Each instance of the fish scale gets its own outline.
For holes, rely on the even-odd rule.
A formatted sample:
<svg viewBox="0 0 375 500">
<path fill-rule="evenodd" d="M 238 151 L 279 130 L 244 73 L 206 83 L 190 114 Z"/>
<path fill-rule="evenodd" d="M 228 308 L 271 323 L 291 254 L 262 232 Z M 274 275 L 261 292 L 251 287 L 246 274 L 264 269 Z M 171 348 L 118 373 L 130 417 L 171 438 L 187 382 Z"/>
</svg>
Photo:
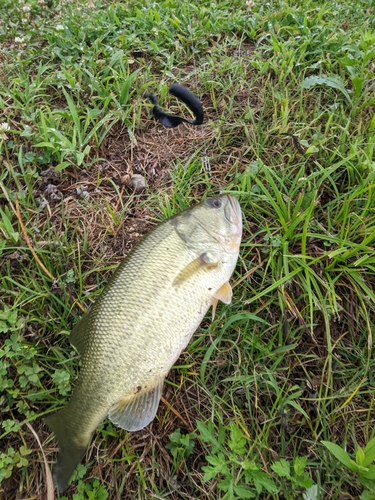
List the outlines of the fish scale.
<svg viewBox="0 0 375 500">
<path fill-rule="evenodd" d="M 131 431 L 142 429 L 156 416 L 164 379 L 197 328 L 211 305 L 215 307 L 218 300 L 229 303 L 231 299 L 231 289 L 228 282 L 237 261 L 242 228 L 240 207 L 236 199 L 228 194 L 210 199 L 162 223 L 141 241 L 119 267 L 96 302 L 71 332 L 70 339 L 81 355 L 81 369 L 70 400 L 67 406 L 46 420 L 59 441 L 60 453 L 54 475 L 59 492 L 63 492 L 75 467 L 82 457 L 95 429 L 107 415 L 117 425 Z"/>
</svg>

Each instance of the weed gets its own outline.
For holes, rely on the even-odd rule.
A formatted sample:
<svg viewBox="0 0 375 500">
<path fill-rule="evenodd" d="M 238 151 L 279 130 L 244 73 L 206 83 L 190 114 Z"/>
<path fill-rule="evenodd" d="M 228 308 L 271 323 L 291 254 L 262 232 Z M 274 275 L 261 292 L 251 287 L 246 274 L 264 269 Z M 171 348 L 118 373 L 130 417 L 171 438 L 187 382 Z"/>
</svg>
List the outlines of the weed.
<svg viewBox="0 0 375 500">
<path fill-rule="evenodd" d="M 323 441 L 322 444 L 348 469 L 358 475 L 359 481 L 365 488 L 365 489 L 360 496 L 361 500 L 369 500 L 375 498 L 375 465 L 371 465 L 375 460 L 375 438 L 373 438 L 366 444 L 365 448 L 357 447 L 355 455 L 355 460 L 353 460 L 348 452 L 336 444 L 328 441 Z"/>
<path fill-rule="evenodd" d="M 73 494 L 72 500 L 107 500 L 109 496 L 107 489 L 102 485 L 98 479 L 94 479 L 90 484 L 79 479 L 77 487 L 78 493 Z M 62 495 L 61 500 L 68 500 L 68 497 Z"/>
<path fill-rule="evenodd" d="M 221 426 L 216 437 L 213 423 L 209 421 L 207 425 L 202 422 L 198 422 L 199 438 L 205 443 L 211 444 L 210 455 L 205 457 L 209 465 L 202 468 L 205 473 L 203 478 L 204 482 L 220 478 L 217 485 L 218 489 L 225 493 L 222 498 L 229 500 L 248 498 L 255 498 L 266 492 L 277 495 L 280 491 L 286 492 L 287 488 L 281 486 L 284 478 L 290 483 L 288 487 L 290 492 L 285 498 L 295 498 L 301 491 L 305 491 L 313 485 L 313 481 L 305 471 L 308 457 L 296 457 L 292 469 L 289 461 L 282 459 L 271 464 L 271 468 L 275 475 L 263 472 L 260 463 L 260 458 L 251 445 L 249 437 L 239 425 L 233 424 L 229 427 Z"/>
<path fill-rule="evenodd" d="M 27 467 L 29 463 L 28 459 L 26 457 L 32 453 L 32 449 L 28 449 L 24 446 L 20 446 L 19 450 L 17 452 L 13 447 L 9 447 L 6 452 L 0 452 L 0 483 L 11 476 L 14 467 L 23 468 Z"/>
<path fill-rule="evenodd" d="M 178 470 L 183 462 L 187 458 L 192 454 L 195 443 L 195 434 L 193 433 L 182 434 L 180 429 L 178 429 L 169 435 L 169 442 L 166 446 L 167 449 L 169 449 L 173 457 L 173 466 L 175 470 Z"/>
</svg>

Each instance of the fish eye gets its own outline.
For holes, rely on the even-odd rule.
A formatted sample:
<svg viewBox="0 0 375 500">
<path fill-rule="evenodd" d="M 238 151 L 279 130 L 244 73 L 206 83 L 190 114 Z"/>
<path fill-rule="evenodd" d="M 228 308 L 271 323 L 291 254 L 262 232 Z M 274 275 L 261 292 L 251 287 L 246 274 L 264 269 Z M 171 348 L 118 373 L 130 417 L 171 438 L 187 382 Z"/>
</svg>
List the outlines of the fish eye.
<svg viewBox="0 0 375 500">
<path fill-rule="evenodd" d="M 220 208 L 221 206 L 221 201 L 219 199 L 213 198 L 208 198 L 206 201 L 209 206 L 215 208 Z"/>
</svg>

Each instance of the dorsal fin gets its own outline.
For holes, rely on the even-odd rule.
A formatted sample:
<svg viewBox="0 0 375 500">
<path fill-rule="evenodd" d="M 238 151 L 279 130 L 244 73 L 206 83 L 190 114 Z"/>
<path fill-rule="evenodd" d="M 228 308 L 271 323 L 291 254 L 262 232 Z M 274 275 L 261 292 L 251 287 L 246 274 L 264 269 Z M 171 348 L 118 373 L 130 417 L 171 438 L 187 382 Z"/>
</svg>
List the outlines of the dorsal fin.
<svg viewBox="0 0 375 500">
<path fill-rule="evenodd" d="M 87 311 L 80 320 L 75 326 L 71 332 L 69 338 L 70 342 L 77 350 L 82 357 L 84 355 L 85 345 L 85 332 L 87 329 L 90 316 L 90 311 Z"/>
</svg>

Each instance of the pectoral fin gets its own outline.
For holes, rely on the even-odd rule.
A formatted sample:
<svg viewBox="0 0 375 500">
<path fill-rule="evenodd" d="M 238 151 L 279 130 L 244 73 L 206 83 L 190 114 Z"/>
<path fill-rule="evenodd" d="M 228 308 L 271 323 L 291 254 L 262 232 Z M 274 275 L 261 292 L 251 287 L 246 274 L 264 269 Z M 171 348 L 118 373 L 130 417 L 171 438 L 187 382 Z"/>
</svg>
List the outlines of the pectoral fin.
<svg viewBox="0 0 375 500">
<path fill-rule="evenodd" d="M 115 424 L 128 431 L 137 431 L 142 429 L 150 423 L 155 417 L 159 405 L 164 379 L 160 383 L 147 392 L 141 392 L 132 399 L 126 398 L 125 402 L 121 400 L 111 408 L 108 415 L 109 419 Z"/>
<path fill-rule="evenodd" d="M 217 305 L 219 300 L 226 304 L 230 304 L 232 297 L 232 289 L 228 281 L 220 288 L 214 295 L 212 306 L 212 322 L 214 319 Z"/>
<path fill-rule="evenodd" d="M 207 271 L 213 269 L 215 269 L 218 265 L 218 261 L 214 257 L 207 253 L 203 253 L 197 258 L 188 264 L 177 276 L 174 280 L 173 283 L 174 286 L 179 285 L 188 279 L 202 269 Z"/>
</svg>

